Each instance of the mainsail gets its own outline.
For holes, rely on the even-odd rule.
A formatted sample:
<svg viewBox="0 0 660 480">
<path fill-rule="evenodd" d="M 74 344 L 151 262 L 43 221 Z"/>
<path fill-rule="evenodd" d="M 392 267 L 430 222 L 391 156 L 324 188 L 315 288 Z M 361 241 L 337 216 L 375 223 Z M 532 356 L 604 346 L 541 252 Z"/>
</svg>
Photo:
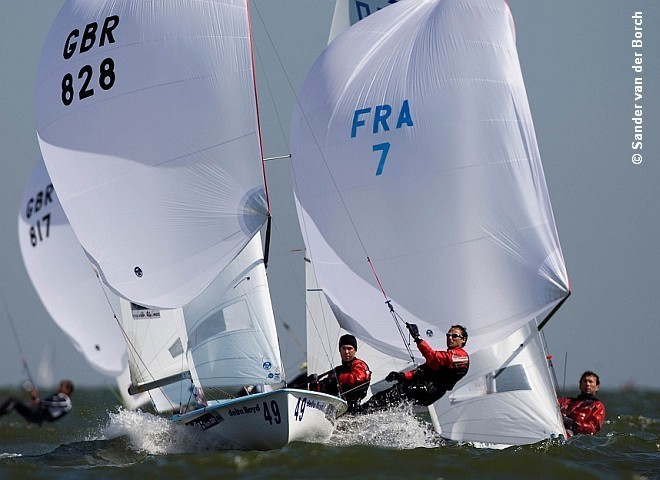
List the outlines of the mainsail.
<svg viewBox="0 0 660 480">
<path fill-rule="evenodd" d="M 336 38 L 318 59 L 305 81 L 292 125 L 292 154 L 298 212 L 306 244 L 319 283 L 341 325 L 383 352 L 405 359 L 409 352 L 388 312 L 386 300 L 404 321 L 417 324 L 426 339 L 439 349 L 444 342 L 441 335 L 453 324 L 465 324 L 470 334 L 467 348 L 476 358 L 469 374 L 455 389 L 505 368 L 521 365 L 516 376 L 512 367 L 501 379 L 511 377 L 510 388 L 483 394 L 485 398 L 503 400 L 526 385 L 549 401 L 540 402 L 550 413 L 538 419 L 529 418 L 529 412 L 514 407 L 505 414 L 511 423 L 526 418 L 531 425 L 525 435 L 501 437 L 472 435 L 465 411 L 448 426 L 448 408 L 440 411 L 443 434 L 455 439 L 500 443 L 527 443 L 563 433 L 549 374 L 540 375 L 550 388 L 539 393 L 525 371 L 548 370 L 542 346 L 535 347 L 534 361 L 523 360 L 525 351 L 540 342 L 536 325 L 569 295 L 568 279 L 555 225 L 515 45 L 515 30 L 508 6 L 501 0 L 424 0 L 396 3 L 364 19 Z M 479 353 L 499 345 L 504 350 L 481 366 Z M 518 344 L 506 343 L 514 333 Z"/>
<path fill-rule="evenodd" d="M 217 386 L 235 395 L 243 385 L 277 384 L 284 382 L 284 375 L 264 264 L 260 238 L 256 235 L 239 255 L 214 281 L 204 292 L 183 309 L 187 331 L 190 363 L 195 365 L 200 384 L 206 387 Z"/>
<path fill-rule="evenodd" d="M 229 0 L 158 2 L 67 0 L 53 24 L 41 53 L 36 84 L 36 124 L 41 151 L 72 227 L 103 281 L 118 295 L 142 305 L 174 309 L 188 303 L 208 285 L 266 223 L 267 211 L 258 128 L 247 7 L 246 1 Z"/>
</svg>

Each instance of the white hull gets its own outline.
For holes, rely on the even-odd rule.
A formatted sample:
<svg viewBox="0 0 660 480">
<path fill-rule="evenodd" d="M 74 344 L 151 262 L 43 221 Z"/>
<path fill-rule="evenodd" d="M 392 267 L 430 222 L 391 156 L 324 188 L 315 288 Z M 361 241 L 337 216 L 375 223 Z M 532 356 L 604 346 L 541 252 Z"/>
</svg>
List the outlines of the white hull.
<svg viewBox="0 0 660 480">
<path fill-rule="evenodd" d="M 176 425 L 189 425 L 200 429 L 206 437 L 207 443 L 221 449 L 271 450 L 281 448 L 294 441 L 322 443 L 329 439 L 334 429 L 337 417 L 346 411 L 347 405 L 343 400 L 323 393 L 287 388 L 247 396 L 220 402 L 211 402 L 207 407 L 171 417 Z"/>
</svg>

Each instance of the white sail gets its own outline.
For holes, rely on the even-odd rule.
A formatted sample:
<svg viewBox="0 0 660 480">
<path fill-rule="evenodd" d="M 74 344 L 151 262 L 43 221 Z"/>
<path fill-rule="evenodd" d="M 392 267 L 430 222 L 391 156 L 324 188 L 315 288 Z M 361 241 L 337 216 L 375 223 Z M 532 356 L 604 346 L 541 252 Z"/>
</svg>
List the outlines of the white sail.
<svg viewBox="0 0 660 480">
<path fill-rule="evenodd" d="M 132 382 L 137 388 L 156 382 L 165 396 L 165 401 L 153 400 L 157 411 L 172 411 L 181 404 L 186 405 L 194 399 L 194 387 L 204 392 L 207 398 L 218 398 L 211 390 L 216 389 L 220 392 L 219 398 L 225 398 L 238 394 L 245 385 L 282 384 L 284 375 L 263 261 L 259 235 L 255 236 L 239 255 L 212 283 L 209 287 L 184 308 L 172 309 L 152 309 L 122 299 L 122 318 L 128 341 L 129 361 Z"/>
<path fill-rule="evenodd" d="M 20 249 L 27 272 L 41 301 L 52 319 L 69 338 L 74 346 L 97 371 L 111 376 L 119 375 L 127 365 L 126 351 L 122 334 L 114 315 L 119 309 L 119 302 L 114 295 L 105 295 L 93 270 L 74 234 L 65 215 L 42 160 L 40 159 L 26 185 L 21 202 L 21 207 L 18 218 L 18 233 Z"/>
<path fill-rule="evenodd" d="M 104 282 L 119 295 L 142 305 L 170 308 L 182 307 L 200 293 L 262 227 L 267 215 L 263 179 L 246 2 L 237 0 L 179 1 L 165 4 L 152 2 L 68 0 L 50 30 L 41 54 L 36 84 L 36 121 L 40 148 L 71 225 Z"/>
<path fill-rule="evenodd" d="M 504 0 L 422 0 L 397 3 L 364 19 L 336 38 L 319 58 L 305 81 L 292 125 L 292 158 L 298 210 L 306 244 L 319 282 L 341 326 L 385 353 L 404 359 L 408 352 L 386 306 L 387 299 L 404 321 L 417 324 L 423 336 L 439 349 L 444 342 L 442 335 L 452 324 L 464 324 L 469 332 L 468 351 L 474 354 L 501 342 L 539 316 L 548 313 L 568 295 L 568 281 L 548 195 L 516 49 L 514 23 Z M 556 415 L 556 396 L 554 403 L 543 432 L 563 433 L 563 428 Z M 528 368 L 548 368 L 543 359 Z M 512 442 L 526 443 L 526 437 Z"/>
</svg>

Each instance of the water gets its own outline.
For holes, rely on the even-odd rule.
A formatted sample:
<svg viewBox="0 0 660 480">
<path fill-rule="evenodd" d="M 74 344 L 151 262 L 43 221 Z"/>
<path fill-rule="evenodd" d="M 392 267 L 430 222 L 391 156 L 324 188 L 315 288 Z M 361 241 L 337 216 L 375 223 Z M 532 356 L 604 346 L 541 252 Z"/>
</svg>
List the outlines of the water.
<svg viewBox="0 0 660 480">
<path fill-rule="evenodd" d="M 0 479 L 132 479 L 189 477 L 196 479 L 344 479 L 349 478 L 372 479 L 529 479 L 660 479 L 660 392 L 623 391 L 605 392 L 599 396 L 607 406 L 608 419 L 599 435 L 574 437 L 566 443 L 548 442 L 502 450 L 487 450 L 443 441 L 432 433 L 427 420 L 402 411 L 355 420 L 341 420 L 336 433 L 327 445 L 297 443 L 280 450 L 267 452 L 209 451 L 183 431 L 172 430 L 166 421 L 147 413 L 125 411 L 116 406 L 115 396 L 105 389 L 78 389 L 73 397 L 75 409 L 62 422 L 42 426 L 28 425 L 15 412 L 0 419 Z M 16 392 L 2 391 L 3 396 Z"/>
</svg>

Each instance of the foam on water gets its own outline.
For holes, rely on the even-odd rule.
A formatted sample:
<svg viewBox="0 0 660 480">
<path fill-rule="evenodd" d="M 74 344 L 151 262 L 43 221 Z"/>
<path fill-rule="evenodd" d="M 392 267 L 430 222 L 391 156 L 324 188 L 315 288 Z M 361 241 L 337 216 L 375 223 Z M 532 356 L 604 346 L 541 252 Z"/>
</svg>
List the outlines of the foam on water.
<svg viewBox="0 0 660 480">
<path fill-rule="evenodd" d="M 336 430 L 327 444 L 335 446 L 366 445 L 397 449 L 411 449 L 421 447 L 438 447 L 443 441 L 434 433 L 431 424 L 414 414 L 411 405 L 403 405 L 384 412 L 359 415 L 346 415 L 338 419 Z M 160 455 L 202 452 L 208 450 L 203 437 L 189 427 L 174 425 L 167 418 L 142 411 L 133 411 L 120 409 L 116 412 L 108 412 L 108 419 L 106 424 L 102 426 L 98 435 L 89 436 L 86 440 L 109 440 L 125 436 L 132 449 L 154 455 Z"/>
<path fill-rule="evenodd" d="M 174 425 L 167 418 L 140 411 L 132 411 L 121 409 L 115 413 L 110 412 L 108 422 L 102 429 L 101 433 L 104 439 L 110 439 L 126 436 L 129 440 L 132 448 L 157 455 L 201 452 L 207 448 L 193 429 L 183 426 Z"/>
<path fill-rule="evenodd" d="M 0 459 L 13 458 L 20 458 L 22 455 L 23 454 L 13 453 L 0 453 Z"/>
<path fill-rule="evenodd" d="M 338 419 L 337 427 L 328 444 L 337 446 L 358 445 L 366 445 L 396 449 L 412 449 L 422 447 L 435 448 L 444 443 L 433 430 L 432 425 L 413 413 L 412 405 L 405 404 L 385 411 L 359 415 L 346 415 Z"/>
</svg>

